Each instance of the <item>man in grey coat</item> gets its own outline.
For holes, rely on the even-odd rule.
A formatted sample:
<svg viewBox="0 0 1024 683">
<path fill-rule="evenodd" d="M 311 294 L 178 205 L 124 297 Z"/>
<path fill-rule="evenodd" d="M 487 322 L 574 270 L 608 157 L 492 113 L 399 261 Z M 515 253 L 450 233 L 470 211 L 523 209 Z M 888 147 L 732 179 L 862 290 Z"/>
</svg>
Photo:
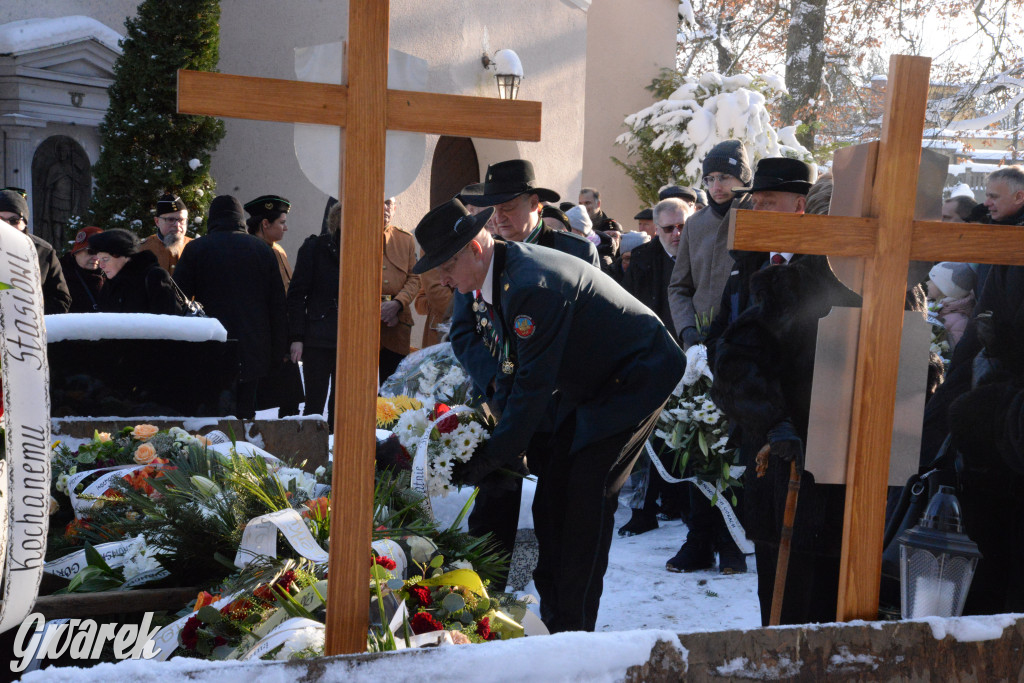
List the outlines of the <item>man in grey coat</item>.
<svg viewBox="0 0 1024 683">
<path fill-rule="evenodd" d="M 699 343 L 701 339 L 697 323 L 698 317 L 705 318 L 708 324 L 713 317 L 733 265 L 727 244 L 728 232 L 728 213 L 730 208 L 752 209 L 748 195 L 735 193 L 733 188 L 748 185 L 753 177 L 745 148 L 740 140 L 726 140 L 714 146 L 703 161 L 703 183 L 708 193 L 708 206 L 689 217 L 681 237 L 672 274 L 668 288 L 668 297 L 675 329 L 684 349 Z"/>
</svg>

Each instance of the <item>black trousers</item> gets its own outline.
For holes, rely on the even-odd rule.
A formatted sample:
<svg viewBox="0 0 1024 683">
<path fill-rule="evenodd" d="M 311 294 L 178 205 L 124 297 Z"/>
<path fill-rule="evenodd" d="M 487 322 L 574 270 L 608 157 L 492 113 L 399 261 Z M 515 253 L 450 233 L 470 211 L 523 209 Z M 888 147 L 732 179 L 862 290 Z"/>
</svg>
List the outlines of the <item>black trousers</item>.
<svg viewBox="0 0 1024 683">
<path fill-rule="evenodd" d="M 835 621 L 838 595 L 839 571 L 839 556 L 793 551 L 790 555 L 780 622 L 782 624 L 829 623 Z M 771 611 L 778 555 L 778 544 L 755 541 L 755 553 L 758 582 L 758 594 L 763 625 L 768 625 Z"/>
<path fill-rule="evenodd" d="M 336 365 L 336 348 L 315 348 L 305 347 L 302 354 L 305 389 L 305 403 L 302 415 L 318 415 L 322 413 L 326 401 L 328 405 L 328 427 L 333 433 L 335 384 L 334 380 Z"/>
<path fill-rule="evenodd" d="M 382 347 L 379 352 L 379 382 L 382 384 L 394 373 L 400 363 L 406 356 Z"/>
<path fill-rule="evenodd" d="M 251 380 L 239 380 L 236 387 L 236 417 L 243 419 L 251 419 L 255 417 L 256 407 L 256 397 L 260 379 L 255 379 Z"/>
<path fill-rule="evenodd" d="M 541 615 L 551 633 L 566 631 L 594 631 L 613 532 L 619 492 L 656 423 L 660 407 L 636 426 L 570 452 L 576 423 L 571 417 L 554 433 L 551 443 L 551 459 L 541 468 L 533 508 L 535 528 L 539 546 L 539 561 L 533 577 L 541 599 Z"/>
</svg>

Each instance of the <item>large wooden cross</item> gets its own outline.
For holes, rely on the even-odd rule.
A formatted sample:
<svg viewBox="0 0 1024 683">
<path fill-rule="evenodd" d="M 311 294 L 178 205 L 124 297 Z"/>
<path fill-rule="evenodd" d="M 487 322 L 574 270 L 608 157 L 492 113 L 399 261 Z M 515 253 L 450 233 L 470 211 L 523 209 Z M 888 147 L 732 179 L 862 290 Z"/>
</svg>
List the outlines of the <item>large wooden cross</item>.
<svg viewBox="0 0 1024 683">
<path fill-rule="evenodd" d="M 390 130 L 528 141 L 540 141 L 541 111 L 540 102 L 510 102 L 493 99 L 392 90 L 387 89 L 389 0 L 349 0 L 347 86 L 188 71 L 178 73 L 178 109 L 180 113 L 284 122 L 325 124 L 345 127 L 345 151 L 341 158 L 342 247 L 340 263 L 334 456 L 330 556 L 330 579 L 327 606 L 325 655 L 365 652 L 368 623 L 367 591 L 374 485 L 375 404 L 378 358 L 386 131 Z"/>
<path fill-rule="evenodd" d="M 856 363 L 852 421 L 847 464 L 847 485 L 837 619 L 877 619 L 887 485 L 907 273 L 910 261 L 954 261 L 1024 265 L 1024 228 L 914 220 L 913 216 L 929 82 L 930 58 L 893 55 L 890 62 L 883 123 L 869 217 L 794 215 L 746 211 L 733 212 L 729 247 L 743 250 L 792 252 L 864 259 L 863 302 Z"/>
</svg>

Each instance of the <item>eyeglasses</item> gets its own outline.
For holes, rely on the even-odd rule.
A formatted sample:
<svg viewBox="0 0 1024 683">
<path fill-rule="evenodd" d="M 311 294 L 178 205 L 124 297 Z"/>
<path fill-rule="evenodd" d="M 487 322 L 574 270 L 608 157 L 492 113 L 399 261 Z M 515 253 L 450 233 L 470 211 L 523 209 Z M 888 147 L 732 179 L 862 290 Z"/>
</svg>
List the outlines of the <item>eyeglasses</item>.
<svg viewBox="0 0 1024 683">
<path fill-rule="evenodd" d="M 709 188 L 716 183 L 724 184 L 728 182 L 739 182 L 736 177 L 729 174 L 710 174 L 703 177 L 702 182 L 704 186 Z"/>
<path fill-rule="evenodd" d="M 158 218 L 165 223 L 174 224 L 184 224 L 187 222 L 187 218 L 171 217 L 162 217 L 162 216 Z"/>
<path fill-rule="evenodd" d="M 662 231 L 666 233 L 671 233 L 677 230 L 681 232 L 684 228 L 684 223 L 675 224 L 663 226 L 658 226 Z"/>
</svg>

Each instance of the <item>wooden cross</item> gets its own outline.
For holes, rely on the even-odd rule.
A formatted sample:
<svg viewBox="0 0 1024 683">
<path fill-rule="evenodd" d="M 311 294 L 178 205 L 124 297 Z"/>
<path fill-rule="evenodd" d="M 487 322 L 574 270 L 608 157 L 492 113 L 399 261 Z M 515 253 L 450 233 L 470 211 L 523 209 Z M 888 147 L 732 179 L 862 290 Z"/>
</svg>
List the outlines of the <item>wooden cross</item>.
<svg viewBox="0 0 1024 683">
<path fill-rule="evenodd" d="M 382 242 L 386 131 L 390 129 L 424 133 L 531 141 L 540 141 L 541 111 L 540 102 L 514 102 L 387 89 L 389 0 L 349 0 L 348 85 L 344 86 L 190 71 L 178 71 L 178 109 L 180 113 L 284 122 L 325 124 L 345 127 L 345 152 L 341 158 L 342 246 L 340 260 L 337 361 L 333 487 L 325 655 L 365 652 L 368 624 L 367 591 L 374 485 L 375 404 L 379 341 L 379 312 L 382 272 Z"/>
<path fill-rule="evenodd" d="M 882 132 L 868 217 L 797 215 L 734 210 L 730 230 L 730 248 L 755 251 L 782 251 L 864 259 L 863 303 L 857 353 L 852 422 L 847 464 L 847 484 L 837 616 L 838 620 L 877 619 L 887 485 L 907 272 L 910 261 L 954 261 L 1024 265 L 1024 227 L 918 221 L 913 218 L 931 62 L 927 57 L 891 56 Z"/>
</svg>

